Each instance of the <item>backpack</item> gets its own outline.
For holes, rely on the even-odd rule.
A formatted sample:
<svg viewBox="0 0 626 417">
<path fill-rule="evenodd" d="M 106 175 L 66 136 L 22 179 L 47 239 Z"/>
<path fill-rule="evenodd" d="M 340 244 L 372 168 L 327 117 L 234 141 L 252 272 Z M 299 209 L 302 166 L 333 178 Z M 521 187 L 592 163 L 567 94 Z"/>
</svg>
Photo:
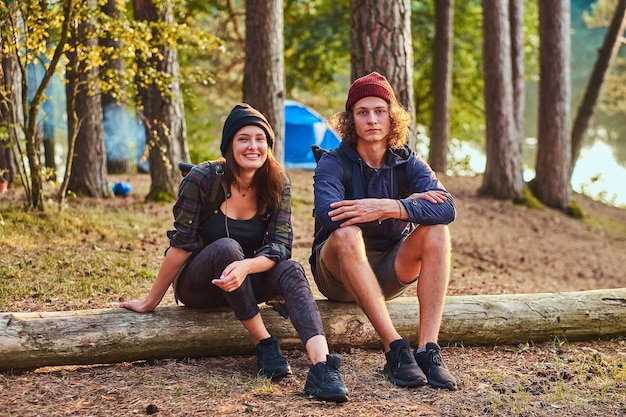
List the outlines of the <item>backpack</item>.
<svg viewBox="0 0 626 417">
<path fill-rule="evenodd" d="M 218 161 L 206 161 L 205 163 L 209 165 L 211 172 L 214 176 L 208 195 L 207 203 L 208 203 L 207 209 L 200 219 L 200 225 L 206 220 L 213 215 L 214 211 L 218 209 L 221 204 L 226 198 L 226 188 L 222 183 L 223 181 L 224 171 L 222 163 Z M 195 165 L 190 163 L 179 162 L 178 166 L 182 176 L 186 176 Z"/>
<path fill-rule="evenodd" d="M 410 194 L 408 191 L 408 181 L 406 171 L 406 164 L 401 164 L 394 167 L 395 174 L 398 180 L 398 190 L 400 198 L 405 198 Z M 343 169 L 342 183 L 346 191 L 351 183 L 352 177 L 352 164 L 343 150 L 339 146 L 338 151 L 342 161 Z M 316 163 L 318 163 L 321 158 L 328 150 L 320 147 L 314 143 L 311 148 Z M 321 226 L 315 215 L 315 211 L 314 208 L 312 214 L 315 219 L 314 235 L 316 236 Z"/>
</svg>

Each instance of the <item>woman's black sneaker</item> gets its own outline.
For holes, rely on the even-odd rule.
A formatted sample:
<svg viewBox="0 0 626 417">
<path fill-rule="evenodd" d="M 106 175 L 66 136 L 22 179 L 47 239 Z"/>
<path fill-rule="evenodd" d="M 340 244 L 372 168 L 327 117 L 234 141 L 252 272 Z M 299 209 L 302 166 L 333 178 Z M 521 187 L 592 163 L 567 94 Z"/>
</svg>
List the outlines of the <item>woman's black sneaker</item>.
<svg viewBox="0 0 626 417">
<path fill-rule="evenodd" d="M 338 369 L 340 365 L 340 358 L 335 355 L 327 355 L 327 362 L 319 362 L 314 365 L 310 365 L 305 386 L 305 393 L 323 400 L 341 403 L 347 401 L 347 390 L 342 380 Z"/>
<path fill-rule="evenodd" d="M 450 373 L 441 356 L 441 348 L 436 343 L 428 342 L 426 345 L 426 351 L 420 352 L 415 351 L 414 355 L 417 363 L 425 374 L 429 385 L 438 388 L 445 388 L 451 390 L 457 390 L 457 383 L 455 377 Z"/>
<path fill-rule="evenodd" d="M 262 340 L 255 346 L 257 362 L 260 375 L 273 380 L 281 379 L 291 373 L 291 369 L 280 350 L 279 344 L 276 338 L 272 336 Z"/>
<path fill-rule="evenodd" d="M 411 350 L 409 341 L 405 339 L 399 339 L 390 343 L 390 350 L 385 353 L 387 362 L 384 368 L 384 372 L 387 376 L 390 382 L 401 387 L 416 387 L 425 385 L 427 381 L 426 377 L 416 362 Z"/>
</svg>

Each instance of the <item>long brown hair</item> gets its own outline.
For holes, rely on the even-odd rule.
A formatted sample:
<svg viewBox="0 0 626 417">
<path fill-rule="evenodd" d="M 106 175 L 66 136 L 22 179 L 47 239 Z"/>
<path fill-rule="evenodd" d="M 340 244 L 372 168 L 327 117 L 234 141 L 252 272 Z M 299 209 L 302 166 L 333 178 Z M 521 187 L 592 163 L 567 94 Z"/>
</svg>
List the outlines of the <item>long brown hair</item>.
<svg viewBox="0 0 626 417">
<path fill-rule="evenodd" d="M 251 186 L 256 189 L 257 201 L 257 214 L 264 216 L 281 207 L 282 193 L 285 183 L 283 169 L 273 154 L 272 149 L 268 147 L 267 152 L 267 158 L 265 162 L 255 173 Z M 239 167 L 234 158 L 231 144 L 227 149 L 225 153 L 224 174 L 227 181 L 232 184 L 236 181 L 236 177 L 239 173 Z"/>
<path fill-rule="evenodd" d="M 387 137 L 387 147 L 394 148 L 402 147 L 407 141 L 410 130 L 411 120 L 411 114 L 396 102 L 392 102 L 389 106 L 389 113 L 391 122 L 390 131 Z M 338 113 L 331 117 L 328 122 L 331 128 L 335 130 L 342 139 L 355 148 L 358 140 L 353 113 L 352 110 Z"/>
</svg>

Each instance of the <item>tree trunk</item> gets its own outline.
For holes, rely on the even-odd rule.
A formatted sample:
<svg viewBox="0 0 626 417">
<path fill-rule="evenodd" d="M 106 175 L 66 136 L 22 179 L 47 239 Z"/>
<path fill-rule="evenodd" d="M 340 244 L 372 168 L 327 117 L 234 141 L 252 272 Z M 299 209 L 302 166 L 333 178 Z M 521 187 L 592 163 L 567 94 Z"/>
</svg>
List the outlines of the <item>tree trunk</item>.
<svg viewBox="0 0 626 417">
<path fill-rule="evenodd" d="M 67 80 L 68 122 L 68 137 L 75 137 L 75 149 L 69 169 L 68 189 L 76 194 L 91 197 L 110 197 L 110 192 L 107 179 L 102 120 L 102 109 L 100 95 L 92 93 L 99 91 L 98 81 L 99 71 L 97 66 L 89 67 L 90 63 L 86 62 L 85 58 L 97 45 L 93 22 L 88 20 L 79 22 L 69 41 L 72 47 L 67 53 L 68 63 L 66 74 Z M 87 7 L 95 9 L 96 0 L 88 0 Z M 74 111 L 76 117 L 71 117 Z"/>
<path fill-rule="evenodd" d="M 449 130 L 449 106 L 452 84 L 452 60 L 453 26 L 454 0 L 444 0 L 435 2 L 435 10 L 436 24 L 434 46 L 433 112 L 432 117 L 429 159 L 429 164 L 434 171 L 445 173 L 447 168 L 447 153 Z"/>
<path fill-rule="evenodd" d="M 373 71 L 377 71 L 385 76 L 393 88 L 399 103 L 403 105 L 414 118 L 415 114 L 415 107 L 413 81 L 413 56 L 410 17 L 411 19 L 411 0 L 351 0 L 351 76 L 354 80 Z M 409 145 L 414 149 L 416 144 L 415 129 L 411 128 L 412 133 L 408 139 Z"/>
<path fill-rule="evenodd" d="M 504 0 L 483 0 L 483 34 L 484 86 L 486 117 L 486 167 L 482 185 L 479 191 L 480 194 L 503 199 L 521 200 L 523 183 L 521 157 L 521 147 L 516 131 L 513 113 L 514 106 L 513 93 L 511 43 L 508 2 Z"/>
<path fill-rule="evenodd" d="M 153 58 L 146 62 L 138 60 L 139 72 L 137 83 L 141 103 L 146 136 L 151 183 L 150 189 L 146 199 L 151 200 L 175 199 L 180 181 L 180 174 L 178 170 L 178 162 L 189 161 L 189 153 L 187 145 L 183 103 L 179 83 L 179 68 L 177 50 L 166 45 L 164 36 L 154 29 L 152 34 L 156 43 L 154 47 L 158 48 L 160 54 L 152 54 Z M 173 24 L 174 20 L 173 4 L 172 0 L 160 1 L 158 10 L 154 2 L 146 0 L 135 0 L 134 18 L 138 20 Z M 154 80 L 146 80 L 146 72 L 151 72 L 154 68 L 160 76 L 167 77 L 167 91 L 162 91 Z"/>
<path fill-rule="evenodd" d="M 15 156 L 20 154 L 12 149 L 17 146 L 21 136 L 18 127 L 23 125 L 23 112 L 21 98 L 21 84 L 20 75 L 15 57 L 8 53 L 2 51 L 9 50 L 6 37 L 8 32 L 1 27 L 5 24 L 0 22 L 0 76 L 1 81 L 0 88 L 0 125 L 4 126 L 8 136 L 6 143 L 0 140 L 0 182 L 6 181 L 10 184 L 14 182 L 15 178 L 19 175 L 17 166 L 15 163 Z"/>
<path fill-rule="evenodd" d="M 275 132 L 274 155 L 282 165 L 284 161 L 284 132 L 285 128 L 284 113 L 285 83 L 284 85 L 283 0 L 246 0 L 246 34 L 244 77 L 243 84 L 243 100 L 264 114 Z"/>
<path fill-rule="evenodd" d="M 509 0 L 509 11 L 511 46 L 512 69 L 513 111 L 514 129 L 514 138 L 513 145 L 517 148 L 515 152 L 521 157 L 522 153 L 522 145 L 525 137 L 524 128 L 525 86 L 525 81 L 524 76 L 525 72 L 524 33 L 524 15 L 523 0 Z M 523 170 L 520 159 L 520 170 Z"/>
<path fill-rule="evenodd" d="M 548 206 L 565 210 L 570 204 L 570 192 L 569 177 L 571 152 L 569 131 L 570 99 L 570 2 L 565 0 L 539 1 L 540 67 L 537 162 L 535 169 L 536 175 L 531 184 L 535 196 Z"/>
<path fill-rule="evenodd" d="M 198 310 L 175 306 L 158 308 L 154 313 L 138 314 L 122 309 L 106 309 L 60 312 L 0 313 L 0 370 L 59 365 L 107 363 L 174 357 L 250 354 L 255 351 L 248 334 L 229 309 Z M 439 340 L 441 344 L 486 345 L 534 342 L 552 342 L 555 338 L 572 341 L 626 336 L 626 289 L 615 289 L 560 293 L 462 296 L 447 296 Z M 382 348 L 379 337 L 360 308 L 354 303 L 336 303 L 323 300 L 318 303 L 329 344 L 333 350 L 352 348 Z M 415 297 L 400 297 L 388 303 L 391 318 L 400 334 L 413 341 L 417 340 L 419 306 Z M 271 333 L 280 339 L 284 348 L 303 348 L 290 321 L 268 308 L 262 308 L 263 319 Z"/>
<path fill-rule="evenodd" d="M 42 121 L 41 125 L 42 141 L 44 149 L 44 165 L 46 169 L 46 179 L 53 182 L 57 182 L 56 151 L 55 130 L 53 122 L 53 113 L 52 104 L 48 99 L 43 103 L 42 107 L 47 118 Z"/>
<path fill-rule="evenodd" d="M 34 94 L 29 96 L 26 70 L 31 62 L 20 62 L 22 88 L 21 93 L 23 116 L 24 137 L 26 144 L 26 156 L 28 160 L 28 172 L 25 166 L 20 168 L 20 172 L 24 179 L 23 184 L 26 192 L 27 208 L 37 211 L 44 211 L 43 192 L 43 179 L 41 170 L 40 147 L 37 141 L 38 117 L 40 108 L 44 98 L 44 94 L 49 83 L 55 73 L 58 64 L 64 53 L 67 42 L 69 29 L 74 18 L 74 9 L 77 5 L 71 0 L 64 0 L 60 3 L 63 13 L 63 21 L 61 25 L 56 47 Z M 20 153 L 20 159 L 17 163 L 22 165 L 21 158 L 24 153 Z M 38 20 L 32 16 L 29 16 L 28 20 Z M 16 49 L 21 46 L 16 44 Z"/>
<path fill-rule="evenodd" d="M 103 116 L 103 130 L 105 145 L 107 173 L 112 174 L 119 174 L 131 172 L 132 165 L 130 155 L 129 140 L 134 130 L 130 130 L 125 108 L 115 96 L 119 96 L 118 90 L 124 87 L 120 85 L 112 86 L 101 94 L 101 100 Z M 121 42 L 108 34 L 98 41 L 104 50 L 102 58 L 104 63 L 101 68 L 101 72 L 107 83 L 113 83 L 122 79 L 124 64 L 122 59 L 117 52 L 121 46 Z M 117 0 L 107 0 L 105 4 L 101 6 L 102 12 L 113 21 L 122 17 L 122 12 L 118 7 Z"/>
<path fill-rule="evenodd" d="M 616 56 L 622 42 L 621 37 L 626 29 L 626 0 L 619 0 L 616 6 L 615 12 L 605 36 L 602 47 L 600 48 L 582 100 L 577 113 L 573 126 L 571 142 L 571 156 L 570 179 L 573 172 L 574 167 L 585 139 L 586 133 L 591 123 L 597 102 L 605 79 Z"/>
</svg>

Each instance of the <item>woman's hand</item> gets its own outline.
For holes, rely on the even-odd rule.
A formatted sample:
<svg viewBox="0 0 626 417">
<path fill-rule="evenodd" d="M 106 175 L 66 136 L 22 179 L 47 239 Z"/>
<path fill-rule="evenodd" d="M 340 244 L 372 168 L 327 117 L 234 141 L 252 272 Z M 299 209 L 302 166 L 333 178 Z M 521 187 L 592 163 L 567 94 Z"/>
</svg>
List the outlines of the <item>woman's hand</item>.
<svg viewBox="0 0 626 417">
<path fill-rule="evenodd" d="M 153 311 L 156 307 L 146 299 L 142 300 L 132 300 L 120 303 L 119 306 L 120 308 L 124 308 L 140 313 L 145 313 Z"/>
<path fill-rule="evenodd" d="M 222 273 L 219 279 L 213 279 L 211 282 L 226 292 L 230 292 L 234 291 L 240 287 L 245 279 L 251 272 L 251 259 L 245 259 L 233 262 L 226 267 Z"/>
</svg>

